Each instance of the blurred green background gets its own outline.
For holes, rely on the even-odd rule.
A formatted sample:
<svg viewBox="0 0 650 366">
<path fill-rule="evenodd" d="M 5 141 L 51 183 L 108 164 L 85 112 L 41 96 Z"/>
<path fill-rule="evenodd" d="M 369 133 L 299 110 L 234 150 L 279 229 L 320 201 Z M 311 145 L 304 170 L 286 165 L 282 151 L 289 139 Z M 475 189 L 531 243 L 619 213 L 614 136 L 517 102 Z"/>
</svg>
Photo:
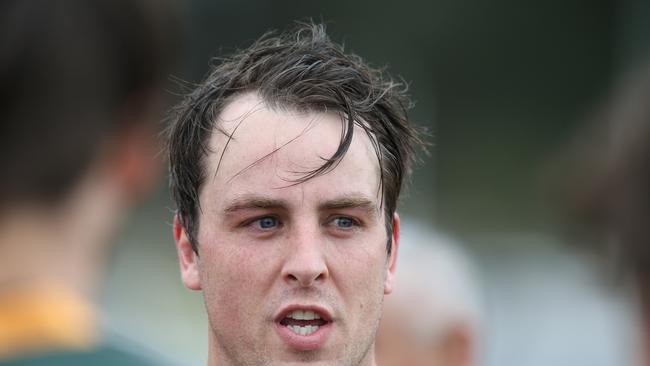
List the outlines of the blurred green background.
<svg viewBox="0 0 650 366">
<path fill-rule="evenodd" d="M 412 120 L 427 127 L 432 134 L 433 152 L 415 172 L 412 185 L 401 206 L 403 216 L 435 227 L 462 242 L 476 264 L 485 301 L 485 320 L 482 364 L 495 366 L 524 365 L 623 365 L 633 363 L 635 309 L 627 290 L 603 289 L 592 265 L 566 245 L 557 212 L 543 176 L 549 162 L 604 97 L 620 74 L 636 68 L 645 59 L 650 33 L 650 2 L 641 0 L 489 1 L 472 0 L 392 1 L 193 1 L 180 2 L 185 20 L 183 67 L 174 75 L 186 81 L 200 81 L 208 68 L 210 58 L 244 47 L 268 29 L 284 29 L 296 20 L 324 20 L 333 39 L 344 43 L 347 50 L 359 54 L 375 66 L 386 66 L 390 73 L 407 81 L 416 106 L 411 113 Z M 207 325 L 200 295 L 189 293 L 180 283 L 170 225 L 172 213 L 165 182 L 155 196 L 134 214 L 120 239 L 121 245 L 115 256 L 105 299 L 109 326 L 184 364 L 203 364 L 206 356 Z"/>
</svg>

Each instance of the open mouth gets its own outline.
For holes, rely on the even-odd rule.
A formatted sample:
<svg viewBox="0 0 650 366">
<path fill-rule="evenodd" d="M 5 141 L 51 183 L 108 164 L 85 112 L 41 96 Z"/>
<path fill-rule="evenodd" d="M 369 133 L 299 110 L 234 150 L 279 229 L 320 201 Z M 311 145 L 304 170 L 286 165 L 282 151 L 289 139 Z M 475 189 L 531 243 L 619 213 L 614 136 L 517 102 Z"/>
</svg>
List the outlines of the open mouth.
<svg viewBox="0 0 650 366">
<path fill-rule="evenodd" d="M 295 310 L 286 314 L 280 321 L 280 325 L 285 326 L 295 334 L 305 336 L 313 334 L 321 327 L 329 323 L 327 320 L 325 320 L 323 315 L 316 311 L 308 310 Z"/>
</svg>

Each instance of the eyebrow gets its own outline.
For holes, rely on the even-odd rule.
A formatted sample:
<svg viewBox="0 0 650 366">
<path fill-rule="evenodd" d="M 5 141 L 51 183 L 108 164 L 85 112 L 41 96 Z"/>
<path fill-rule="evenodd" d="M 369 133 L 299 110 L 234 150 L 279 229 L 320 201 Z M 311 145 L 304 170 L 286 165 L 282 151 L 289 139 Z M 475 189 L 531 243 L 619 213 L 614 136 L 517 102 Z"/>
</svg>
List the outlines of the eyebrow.
<svg viewBox="0 0 650 366">
<path fill-rule="evenodd" d="M 374 215 L 378 213 L 378 208 L 377 204 L 373 201 L 369 199 L 364 196 L 355 194 L 355 195 L 346 196 L 327 201 L 319 205 L 319 210 L 323 211 L 327 210 L 346 209 L 360 209 L 367 213 L 367 214 Z"/>
<path fill-rule="evenodd" d="M 238 211 L 252 209 L 264 209 L 275 208 L 273 209 L 281 208 L 285 209 L 289 206 L 285 201 L 256 196 L 246 195 L 235 199 L 223 210 L 225 214 L 232 213 Z"/>
<path fill-rule="evenodd" d="M 267 198 L 254 195 L 244 195 L 233 200 L 223 211 L 226 215 L 239 211 L 257 209 L 280 209 L 287 210 L 289 206 L 287 202 L 283 200 Z M 377 204 L 373 201 L 360 194 L 353 194 L 336 198 L 321 203 L 318 207 L 319 211 L 323 211 L 341 209 L 360 209 L 371 215 L 377 214 L 378 210 Z"/>
</svg>

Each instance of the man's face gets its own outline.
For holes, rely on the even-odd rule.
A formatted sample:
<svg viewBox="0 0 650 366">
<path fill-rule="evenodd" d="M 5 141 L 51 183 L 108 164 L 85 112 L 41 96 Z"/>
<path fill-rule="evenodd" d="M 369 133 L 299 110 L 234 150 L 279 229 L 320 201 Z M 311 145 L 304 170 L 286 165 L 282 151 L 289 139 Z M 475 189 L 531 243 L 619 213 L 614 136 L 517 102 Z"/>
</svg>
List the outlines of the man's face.
<svg viewBox="0 0 650 366">
<path fill-rule="evenodd" d="M 176 220 L 175 233 L 184 283 L 187 287 L 203 291 L 210 324 L 210 363 L 222 365 L 271 365 L 308 363 L 322 365 L 374 365 L 374 339 L 381 311 L 383 296 L 391 290 L 399 224 L 395 218 L 392 256 L 388 259 L 386 251 L 387 237 L 379 187 L 379 165 L 369 138 L 358 127 L 348 153 L 332 171 L 299 184 L 294 184 L 296 179 L 319 166 L 334 153 L 340 140 L 341 123 L 338 115 L 271 110 L 253 93 L 237 97 L 222 112 L 217 123 L 234 138 L 215 132 L 211 139 L 211 151 L 206 158 L 206 179 L 200 192 L 201 212 L 197 236 L 199 255 L 192 252 L 185 232 Z"/>
</svg>

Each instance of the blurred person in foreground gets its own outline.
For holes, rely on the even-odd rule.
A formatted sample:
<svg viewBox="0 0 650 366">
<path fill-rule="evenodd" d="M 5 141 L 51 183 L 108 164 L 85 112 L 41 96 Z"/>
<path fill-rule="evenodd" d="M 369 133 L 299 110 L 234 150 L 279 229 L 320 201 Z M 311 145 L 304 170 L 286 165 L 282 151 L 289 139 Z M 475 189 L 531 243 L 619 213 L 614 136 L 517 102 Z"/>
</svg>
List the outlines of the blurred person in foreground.
<svg viewBox="0 0 650 366">
<path fill-rule="evenodd" d="M 209 321 L 209 365 L 290 365 L 306 364 L 364 366 L 375 365 L 374 342 L 385 294 L 392 292 L 400 224 L 396 211 L 398 196 L 408 177 L 414 150 L 420 142 L 417 130 L 405 116 L 409 104 L 402 86 L 329 40 L 323 25 L 305 24 L 280 35 L 267 34 L 247 48 L 222 60 L 178 108 L 169 131 L 172 195 L 177 207 L 174 232 L 183 283 L 191 290 L 202 290 Z"/>
<path fill-rule="evenodd" d="M 156 129 L 162 103 L 162 83 L 167 79 L 168 40 L 162 29 L 175 17 L 163 7 L 136 1 L 116 0 L 96 1 L 54 0 L 40 1 L 0 1 L 0 112 L 2 116 L 0 135 L 2 178 L 0 182 L 0 365 L 146 365 L 151 364 L 135 353 L 102 337 L 96 303 L 105 265 L 111 251 L 110 239 L 129 207 L 153 186 L 158 174 Z"/>
<path fill-rule="evenodd" d="M 480 314 L 479 296 L 471 266 L 467 257 L 455 243 L 423 225 L 414 223 L 402 225 L 395 287 L 394 292 L 385 300 L 384 310 L 377 338 L 377 358 L 379 366 L 471 366 L 477 364 Z"/>
<path fill-rule="evenodd" d="M 574 157 L 569 165 L 569 191 L 571 210 L 581 221 L 583 233 L 587 233 L 591 250 L 600 244 L 599 251 L 605 253 L 610 268 L 614 268 L 619 280 L 627 279 L 637 287 L 640 295 L 644 337 L 642 341 L 645 363 L 650 366 L 650 68 L 644 72 L 632 74 L 621 85 L 610 101 L 601 111 L 588 133 L 583 133 L 571 148 Z"/>
</svg>

